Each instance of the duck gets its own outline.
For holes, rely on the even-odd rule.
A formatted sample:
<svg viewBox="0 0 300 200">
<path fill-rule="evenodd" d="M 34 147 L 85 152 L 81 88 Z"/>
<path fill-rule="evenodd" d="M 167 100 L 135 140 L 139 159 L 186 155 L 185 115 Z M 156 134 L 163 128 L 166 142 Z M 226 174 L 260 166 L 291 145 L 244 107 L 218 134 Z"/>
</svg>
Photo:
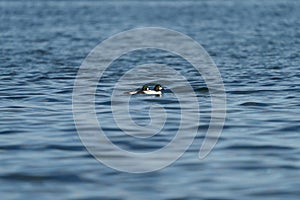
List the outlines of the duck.
<svg viewBox="0 0 300 200">
<path fill-rule="evenodd" d="M 142 90 L 136 91 L 132 91 L 128 93 L 131 94 L 145 94 L 154 95 L 161 96 L 162 94 L 162 90 L 164 89 L 160 84 L 156 84 L 153 89 L 154 90 L 149 90 L 151 89 L 147 86 L 149 85 L 145 85 L 140 89 Z"/>
<path fill-rule="evenodd" d="M 134 91 L 129 91 L 131 92 L 127 92 L 132 95 L 137 94 L 146 94 L 147 91 L 150 91 L 150 87 L 149 89 L 148 85 L 143 85 L 143 86 L 140 90 Z"/>
<path fill-rule="evenodd" d="M 156 84 L 153 90 L 146 91 L 148 92 L 145 94 L 149 94 L 162 95 L 162 90 L 164 89 L 160 84 Z"/>
</svg>

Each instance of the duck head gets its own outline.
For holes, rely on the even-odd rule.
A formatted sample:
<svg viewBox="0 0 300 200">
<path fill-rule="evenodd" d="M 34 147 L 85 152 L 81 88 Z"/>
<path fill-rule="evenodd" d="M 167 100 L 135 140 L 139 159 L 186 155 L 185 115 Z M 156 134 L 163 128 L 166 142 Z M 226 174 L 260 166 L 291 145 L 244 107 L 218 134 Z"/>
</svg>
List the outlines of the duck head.
<svg viewBox="0 0 300 200">
<path fill-rule="evenodd" d="M 156 91 L 160 91 L 164 89 L 160 84 L 156 84 L 158 85 L 155 85 L 154 90 Z"/>
<path fill-rule="evenodd" d="M 143 85 L 142 89 L 140 90 L 144 91 L 148 91 L 149 89 L 148 85 Z"/>
</svg>

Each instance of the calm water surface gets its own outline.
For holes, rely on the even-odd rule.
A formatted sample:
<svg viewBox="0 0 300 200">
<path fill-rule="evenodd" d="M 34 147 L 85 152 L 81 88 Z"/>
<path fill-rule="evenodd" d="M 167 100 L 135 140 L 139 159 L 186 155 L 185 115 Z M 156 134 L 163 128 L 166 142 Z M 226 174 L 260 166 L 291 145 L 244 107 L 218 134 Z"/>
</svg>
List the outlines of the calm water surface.
<svg viewBox="0 0 300 200">
<path fill-rule="evenodd" d="M 299 199 L 300 175 L 300 38 L 300 1 L 258 1 L 226 1 L 216 0 L 210 1 L 110 1 L 0 1 L 0 165 L 0 191 L 1 199 L 129 199 L 265 199 Z M 131 151 L 151 151 L 161 147 L 171 140 L 178 127 L 179 104 L 170 91 L 160 98 L 144 97 L 135 97 L 131 101 L 134 106 L 131 111 L 134 120 L 141 125 L 149 123 L 149 115 L 147 109 L 154 103 L 162 104 L 170 113 L 170 118 L 166 126 L 164 135 L 147 142 L 125 137 L 109 116 L 110 103 L 109 99 L 115 83 L 131 66 L 152 62 L 168 64 L 179 70 L 189 80 L 198 97 L 201 111 L 201 118 L 196 139 L 184 156 L 170 166 L 162 170 L 146 174 L 132 174 L 115 171 L 98 162 L 88 153 L 77 135 L 72 114 L 72 90 L 76 74 L 82 61 L 97 44 L 113 34 L 136 27 L 159 26 L 173 29 L 188 35 L 203 45 L 216 63 L 221 73 L 225 85 L 227 97 L 227 118 L 222 135 L 214 149 L 206 159 L 200 161 L 197 156 L 210 120 L 210 99 L 206 85 L 184 60 L 161 51 L 137 52 L 133 55 L 125 55 L 113 64 L 96 95 L 97 116 L 100 121 L 105 122 L 104 128 L 115 144 Z M 180 87 L 180 81 L 170 78 L 169 82 L 164 82 L 168 89 Z M 142 76 L 139 82 L 128 82 L 125 88 L 134 89 L 142 84 L 144 80 Z M 157 80 L 146 80 L 152 82 Z"/>
</svg>

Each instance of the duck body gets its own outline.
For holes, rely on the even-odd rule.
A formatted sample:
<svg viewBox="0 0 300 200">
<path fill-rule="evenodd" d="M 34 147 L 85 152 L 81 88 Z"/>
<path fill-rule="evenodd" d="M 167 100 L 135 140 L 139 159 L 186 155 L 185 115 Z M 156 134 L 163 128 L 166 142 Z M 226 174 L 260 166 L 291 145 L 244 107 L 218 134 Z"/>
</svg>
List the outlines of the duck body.
<svg viewBox="0 0 300 200">
<path fill-rule="evenodd" d="M 142 95 L 143 94 L 156 95 L 162 95 L 162 92 L 161 91 L 149 90 L 147 91 L 143 91 Z"/>
<path fill-rule="evenodd" d="M 140 89 L 142 90 L 133 91 L 127 92 L 132 95 L 137 94 L 147 94 L 145 92 L 149 91 L 150 90 L 148 86 L 149 85 L 145 85 Z"/>
</svg>

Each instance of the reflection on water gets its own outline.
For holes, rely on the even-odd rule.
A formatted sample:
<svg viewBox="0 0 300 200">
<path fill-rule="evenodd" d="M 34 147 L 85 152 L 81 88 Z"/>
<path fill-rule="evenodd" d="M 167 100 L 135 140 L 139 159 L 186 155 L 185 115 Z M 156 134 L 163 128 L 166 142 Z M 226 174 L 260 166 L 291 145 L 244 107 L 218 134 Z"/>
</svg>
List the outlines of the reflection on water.
<svg viewBox="0 0 300 200">
<path fill-rule="evenodd" d="M 204 1 L 198 2 L 180 1 L 176 3 L 164 1 L 131 2 L 57 1 L 0 1 L 1 52 L 0 61 L 0 189 L 2 199 L 22 199 L 38 197 L 53 199 L 54 194 L 64 199 L 249 199 L 297 199 L 299 195 L 299 134 L 300 130 L 299 121 L 300 108 L 299 85 L 299 9 L 300 5 L 298 1 L 268 1 L 260 2 L 255 0 L 250 2 L 224 1 Z M 76 131 L 72 114 L 72 93 L 74 81 L 78 68 L 88 52 L 101 41 L 111 35 L 131 28 L 144 26 L 162 26 L 174 29 L 189 35 L 205 47 L 218 66 L 224 81 L 227 94 L 227 118 L 221 138 L 211 154 L 204 160 L 198 160 L 198 152 L 209 124 L 211 108 L 208 88 L 186 61 L 165 52 L 148 52 L 125 55 L 115 62 L 99 85 L 96 96 L 97 117 L 106 133 L 114 143 L 122 148 L 138 152 L 146 152 L 159 149 L 171 140 L 177 130 L 179 112 L 177 100 L 171 90 L 178 89 L 185 93 L 180 81 L 170 74 L 170 78 L 166 80 L 159 79 L 162 71 L 153 72 L 153 77 L 136 77 L 131 81 L 125 78 L 117 87 L 116 94 L 138 88 L 145 83 L 161 82 L 167 89 L 162 97 L 144 96 L 130 96 L 130 110 L 133 122 L 146 127 L 149 123 L 149 108 L 154 105 L 163 105 L 169 118 L 162 132 L 149 140 L 122 135 L 111 117 L 109 98 L 118 79 L 132 67 L 153 62 L 170 65 L 189 80 L 198 97 L 201 117 L 196 139 L 183 157 L 169 167 L 157 172 L 146 174 L 127 174 L 110 169 L 93 158 L 86 150 L 80 141 Z M 119 161 L 113 154 L 110 158 Z"/>
</svg>

